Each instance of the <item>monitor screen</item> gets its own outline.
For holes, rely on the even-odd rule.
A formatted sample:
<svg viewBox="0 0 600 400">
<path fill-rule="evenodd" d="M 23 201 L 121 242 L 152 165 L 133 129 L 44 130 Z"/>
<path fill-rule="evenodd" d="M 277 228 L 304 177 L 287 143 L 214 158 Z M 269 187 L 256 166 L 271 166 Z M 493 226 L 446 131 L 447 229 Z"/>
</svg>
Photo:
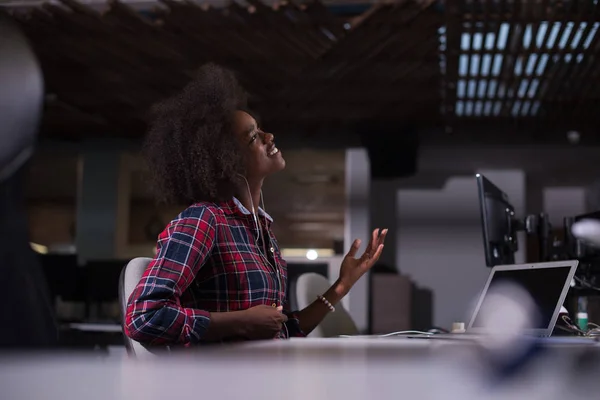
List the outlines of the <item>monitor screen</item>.
<svg viewBox="0 0 600 400">
<path fill-rule="evenodd" d="M 530 296 L 537 306 L 540 317 L 534 329 L 545 329 L 549 326 L 559 301 L 565 284 L 568 278 L 571 266 L 563 266 L 565 267 L 541 268 L 531 268 L 519 270 L 510 270 L 496 271 L 494 274 L 487 290 L 487 294 L 498 284 L 510 283 L 518 285 L 530 294 Z M 493 310 L 488 310 L 489 304 L 486 305 L 486 298 L 484 298 L 476 317 L 472 325 L 473 328 L 482 328 L 482 322 L 481 315 L 487 312 L 493 312 Z"/>
<path fill-rule="evenodd" d="M 514 254 L 517 250 L 518 246 L 515 234 L 515 226 L 513 226 L 514 210 L 508 199 L 507 195 L 490 181 L 482 175 L 478 174 L 476 175 L 478 187 L 480 208 L 486 265 L 490 267 L 498 265 L 514 264 L 515 260 Z"/>
<path fill-rule="evenodd" d="M 485 197 L 486 214 L 483 220 L 486 225 L 484 228 L 487 232 L 487 241 L 491 251 L 490 257 L 492 261 L 489 266 L 508 264 L 514 264 L 514 248 L 511 244 L 511 240 L 514 241 L 513 234 L 511 230 L 511 213 L 513 209 L 511 205 L 495 198 Z"/>
</svg>

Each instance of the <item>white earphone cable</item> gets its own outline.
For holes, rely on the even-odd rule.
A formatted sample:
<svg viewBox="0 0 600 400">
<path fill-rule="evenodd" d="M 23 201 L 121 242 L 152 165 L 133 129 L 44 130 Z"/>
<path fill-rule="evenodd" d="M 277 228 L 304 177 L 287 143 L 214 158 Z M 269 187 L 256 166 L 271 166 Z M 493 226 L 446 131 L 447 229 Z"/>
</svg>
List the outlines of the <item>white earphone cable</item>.
<svg viewBox="0 0 600 400">
<path fill-rule="evenodd" d="M 280 268 L 275 256 L 273 242 L 271 237 L 269 233 L 269 240 L 270 250 L 272 254 L 275 265 L 273 266 L 269 261 L 267 255 L 262 253 L 258 241 L 263 237 L 262 232 L 260 228 L 258 220 L 254 206 L 252 196 L 250 189 L 249 184 L 245 176 L 239 174 L 245 181 L 250 201 L 251 208 L 252 208 L 251 212 L 254 220 L 257 233 L 257 237 L 255 240 L 255 244 L 259 252 L 265 260 L 270 267 L 275 270 L 276 275 L 279 286 L 279 292 L 282 293 L 283 289 L 280 272 Z M 262 209 L 266 214 L 266 210 L 264 204 L 264 197 L 261 189 L 260 194 L 260 200 L 262 204 Z M 284 299 L 280 299 L 281 306 L 284 302 Z M 266 240 L 262 241 L 266 244 Z"/>
</svg>

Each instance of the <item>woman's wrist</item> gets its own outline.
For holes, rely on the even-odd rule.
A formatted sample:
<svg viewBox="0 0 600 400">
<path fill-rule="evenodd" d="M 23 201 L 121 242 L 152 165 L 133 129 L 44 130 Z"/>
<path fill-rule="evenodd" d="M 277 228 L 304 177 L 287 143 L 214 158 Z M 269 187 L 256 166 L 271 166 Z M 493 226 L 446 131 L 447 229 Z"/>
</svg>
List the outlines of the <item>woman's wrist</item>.
<svg viewBox="0 0 600 400">
<path fill-rule="evenodd" d="M 345 297 L 349 292 L 351 288 L 351 286 L 343 282 L 342 280 L 338 279 L 334 284 L 334 290 L 337 292 L 335 293 L 341 296 L 341 297 Z"/>
<path fill-rule="evenodd" d="M 350 289 L 350 288 L 339 279 L 329 288 L 329 290 L 323 296 L 331 303 L 335 305 L 337 303 L 344 297 L 346 296 Z"/>
</svg>

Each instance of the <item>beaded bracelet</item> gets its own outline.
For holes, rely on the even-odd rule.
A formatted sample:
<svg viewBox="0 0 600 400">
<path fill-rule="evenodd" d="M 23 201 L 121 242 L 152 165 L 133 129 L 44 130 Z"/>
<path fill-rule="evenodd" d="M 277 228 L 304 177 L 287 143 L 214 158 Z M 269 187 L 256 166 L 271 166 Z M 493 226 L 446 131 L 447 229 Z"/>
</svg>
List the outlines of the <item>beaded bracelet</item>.
<svg viewBox="0 0 600 400">
<path fill-rule="evenodd" d="M 317 298 L 321 301 L 329 308 L 331 312 L 335 312 L 335 308 L 324 296 L 320 295 L 318 295 Z"/>
</svg>

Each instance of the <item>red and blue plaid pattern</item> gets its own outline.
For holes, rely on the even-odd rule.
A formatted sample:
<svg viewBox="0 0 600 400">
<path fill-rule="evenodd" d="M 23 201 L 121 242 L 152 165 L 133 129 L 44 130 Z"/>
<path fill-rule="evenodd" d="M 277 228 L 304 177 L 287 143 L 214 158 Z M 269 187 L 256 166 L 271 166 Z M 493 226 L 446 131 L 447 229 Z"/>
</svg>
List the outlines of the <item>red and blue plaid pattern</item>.
<svg viewBox="0 0 600 400">
<path fill-rule="evenodd" d="M 156 255 L 145 272 L 129 299 L 126 315 L 125 332 L 130 338 L 143 343 L 157 345 L 188 345 L 201 344 L 210 322 L 210 312 L 225 312 L 243 310 L 260 305 L 285 305 L 287 280 L 286 262 L 282 258 L 276 241 L 270 229 L 272 218 L 261 209 L 260 218 L 266 228 L 265 234 L 270 236 L 272 243 L 266 242 L 267 256 L 263 256 L 256 226 L 252 215 L 236 198 L 224 203 L 198 203 L 188 208 L 169 224 L 159 236 Z M 290 317 L 278 337 L 304 336 L 294 313 L 284 311 Z"/>
</svg>

